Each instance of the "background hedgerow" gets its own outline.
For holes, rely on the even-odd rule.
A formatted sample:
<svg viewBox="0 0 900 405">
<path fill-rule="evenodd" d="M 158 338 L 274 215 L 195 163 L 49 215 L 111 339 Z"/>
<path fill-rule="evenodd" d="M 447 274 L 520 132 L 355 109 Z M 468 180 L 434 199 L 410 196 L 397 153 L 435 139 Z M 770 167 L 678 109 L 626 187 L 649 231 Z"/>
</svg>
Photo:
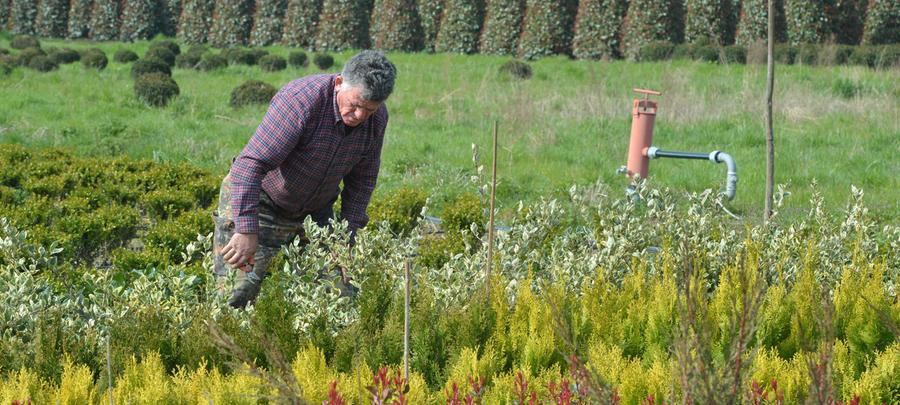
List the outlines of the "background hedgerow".
<svg viewBox="0 0 900 405">
<path fill-rule="evenodd" d="M 36 24 L 36 33 L 42 37 L 65 38 L 68 24 L 69 0 L 44 0 L 39 3 Z"/>
<path fill-rule="evenodd" d="M 38 10 L 38 5 L 36 1 L 30 0 L 10 0 L 10 12 L 9 29 L 13 34 L 32 35 L 36 33 L 36 22 Z"/>
<path fill-rule="evenodd" d="M 861 42 L 864 26 L 864 21 L 868 4 L 864 1 L 856 1 L 844 0 L 835 2 L 826 7 L 826 16 L 828 19 L 828 25 L 830 29 L 830 40 L 839 44 L 858 44 Z"/>
<path fill-rule="evenodd" d="M 179 22 L 178 39 L 189 44 L 201 44 L 207 42 L 208 33 L 212 25 L 212 17 L 215 4 L 214 0 L 184 0 Z"/>
<path fill-rule="evenodd" d="M 236 108 L 248 105 L 257 104 L 266 104 L 270 103 L 272 99 L 278 91 L 274 86 L 264 82 L 256 80 L 248 80 L 232 90 L 230 98 L 230 105 Z"/>
<path fill-rule="evenodd" d="M 447 52 L 469 54 L 477 52 L 480 35 L 484 18 L 485 2 L 481 0 L 449 0 L 444 3 L 442 17 L 434 48 L 435 52 Z"/>
<path fill-rule="evenodd" d="M 288 0 L 284 23 L 284 30 L 281 41 L 286 45 L 294 47 L 300 47 L 310 49 L 314 46 L 322 4 L 322 0 Z"/>
<path fill-rule="evenodd" d="M 249 43 L 254 46 L 267 46 L 279 41 L 282 37 L 283 26 L 286 8 L 287 4 L 287 0 L 256 0 L 254 20 Z"/>
<path fill-rule="evenodd" d="M 119 32 L 119 15 L 121 11 L 119 0 L 94 0 L 91 17 L 90 33 L 91 39 L 99 41 L 110 41 L 118 38 Z"/>
<path fill-rule="evenodd" d="M 159 24 L 159 32 L 168 37 L 175 37 L 178 32 L 180 18 L 183 4 L 186 0 L 162 0 L 159 6 L 159 14 L 158 18 Z"/>
<path fill-rule="evenodd" d="M 666 0 L 662 1 L 650 0 L 635 0 L 630 2 L 626 15 L 624 26 L 623 56 L 630 60 L 635 60 L 642 47 L 651 42 L 664 41 L 674 43 L 682 42 L 684 31 L 682 20 L 683 12 L 682 3 L 678 0 Z"/>
<path fill-rule="evenodd" d="M 733 31 L 734 26 L 729 19 L 734 5 L 732 0 L 685 0 L 685 41 L 691 43 L 703 42 L 715 45 L 724 45 L 733 43 Z"/>
<path fill-rule="evenodd" d="M 120 38 L 124 41 L 132 41 L 149 39 L 158 33 L 159 23 L 158 17 L 161 11 L 161 5 L 159 1 L 151 0 L 125 0 L 122 11 L 121 19 Z"/>
<path fill-rule="evenodd" d="M 744 46 L 749 46 L 759 41 L 765 42 L 768 37 L 768 3 L 764 0 L 745 0 L 741 3 L 739 19 L 736 29 L 736 44 Z M 784 2 L 779 0 L 775 4 L 775 39 L 777 43 L 784 42 L 786 37 L 784 14 Z"/>
<path fill-rule="evenodd" d="M 487 2 L 486 14 L 483 31 L 480 38 L 479 52 L 483 54 L 506 55 L 515 55 L 517 48 L 517 42 L 520 35 L 519 31 L 525 14 L 525 0 L 496 0 Z"/>
<path fill-rule="evenodd" d="M 518 56 L 527 59 L 531 59 L 554 54 L 571 54 L 571 48 L 573 36 L 573 28 L 579 2 L 571 0 L 558 1 L 536 0 L 527 0 L 526 5 L 526 12 L 519 41 Z"/>
<path fill-rule="evenodd" d="M 0 27 L 7 27 L 10 15 L 10 5 L 8 0 L 0 0 Z"/>
<path fill-rule="evenodd" d="M 893 1 L 887 0 L 871 0 L 868 7 L 865 22 L 862 43 L 867 45 L 882 44 L 895 44 L 900 42 L 900 5 Z"/>
<path fill-rule="evenodd" d="M 573 56 L 582 59 L 611 59 L 619 56 L 620 52 L 622 29 L 628 1 L 618 0 L 592 0 L 580 2 L 576 20 L 575 31 L 573 42 Z"/>
<path fill-rule="evenodd" d="M 416 10 L 416 0 L 379 0 L 372 14 L 372 20 L 370 25 L 372 46 L 377 49 L 388 51 L 395 51 L 412 52 L 421 50 L 423 46 L 423 34 L 419 16 Z"/>
<path fill-rule="evenodd" d="M 785 0 L 784 4 L 787 36 L 787 38 L 791 45 L 797 45 L 805 43 L 822 43 L 827 39 L 828 31 L 828 20 L 825 11 L 825 2 L 822 0 Z"/>
<path fill-rule="evenodd" d="M 318 22 L 314 48 L 321 51 L 336 51 L 348 49 L 363 49 L 369 46 L 369 19 L 372 3 L 366 0 L 324 0 Z"/>
<path fill-rule="evenodd" d="M 93 7 L 93 0 L 71 0 L 68 12 L 68 25 L 66 34 L 66 38 L 74 39 L 81 38 L 87 38 L 90 36 L 91 24 L 91 19 Z"/>
<path fill-rule="evenodd" d="M 252 20 L 253 0 L 217 0 L 215 6 L 208 38 L 209 43 L 213 46 L 222 48 L 247 44 L 252 26 Z"/>
<path fill-rule="evenodd" d="M 154 72 L 140 75 L 135 78 L 134 89 L 135 94 L 138 99 L 151 106 L 158 107 L 164 107 L 171 99 L 179 94 L 180 90 L 176 82 L 167 74 Z M 155 208 L 151 204 L 149 208 Z"/>
<path fill-rule="evenodd" d="M 439 32 L 445 5 L 444 4 L 446 0 L 416 0 L 417 5 L 416 9 L 418 13 L 423 32 L 423 46 L 425 51 L 430 52 L 434 51 L 435 44 Z"/>
</svg>

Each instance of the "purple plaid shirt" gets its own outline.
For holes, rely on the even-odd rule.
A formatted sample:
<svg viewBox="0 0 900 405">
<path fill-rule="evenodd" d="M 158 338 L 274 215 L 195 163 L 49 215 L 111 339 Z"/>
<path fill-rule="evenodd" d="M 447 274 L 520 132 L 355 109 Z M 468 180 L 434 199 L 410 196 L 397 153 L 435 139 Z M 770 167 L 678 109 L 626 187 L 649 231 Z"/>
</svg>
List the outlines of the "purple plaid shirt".
<svg viewBox="0 0 900 405">
<path fill-rule="evenodd" d="M 237 233 L 258 234 L 258 209 L 260 189 L 264 190 L 278 207 L 289 216 L 300 217 L 330 206 L 340 193 L 342 199 L 341 216 L 348 221 L 352 231 L 367 225 L 369 219 L 366 210 L 376 183 L 388 113 L 384 104 L 368 119 L 353 129 L 343 124 L 335 98 L 335 74 L 306 76 L 286 85 L 275 95 L 265 116 L 246 146 L 233 162 L 230 171 L 235 227 Z M 339 186 L 343 180 L 343 191 Z"/>
</svg>

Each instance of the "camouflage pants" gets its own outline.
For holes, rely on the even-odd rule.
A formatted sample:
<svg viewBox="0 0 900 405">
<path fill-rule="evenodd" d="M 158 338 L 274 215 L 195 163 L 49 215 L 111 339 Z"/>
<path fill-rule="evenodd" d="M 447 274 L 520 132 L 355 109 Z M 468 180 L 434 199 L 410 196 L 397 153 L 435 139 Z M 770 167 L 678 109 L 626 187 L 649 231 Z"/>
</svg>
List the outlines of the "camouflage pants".
<svg viewBox="0 0 900 405">
<path fill-rule="evenodd" d="M 306 216 L 292 217 L 280 210 L 265 192 L 260 191 L 258 247 L 254 257 L 254 265 L 243 267 L 243 271 L 236 271 L 234 288 L 228 303 L 235 307 L 244 307 L 248 303 L 254 301 L 260 290 L 261 284 L 269 273 L 268 267 L 281 248 L 298 237 L 303 237 L 303 223 Z M 224 279 L 231 271 L 235 271 L 234 267 L 226 263 L 221 253 L 222 248 L 229 243 L 234 233 L 233 211 L 231 205 L 231 184 L 230 177 L 226 176 L 221 185 L 217 210 L 212 214 L 215 223 L 214 238 L 214 271 L 220 286 L 224 286 Z M 331 205 L 320 211 L 309 214 L 319 226 L 326 226 L 333 213 Z"/>
</svg>

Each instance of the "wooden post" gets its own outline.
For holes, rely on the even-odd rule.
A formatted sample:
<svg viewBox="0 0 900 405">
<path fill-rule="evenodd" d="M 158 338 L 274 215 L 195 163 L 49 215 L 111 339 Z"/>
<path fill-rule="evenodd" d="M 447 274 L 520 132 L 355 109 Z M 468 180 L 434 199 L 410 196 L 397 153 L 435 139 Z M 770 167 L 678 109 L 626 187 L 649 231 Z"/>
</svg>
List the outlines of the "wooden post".
<svg viewBox="0 0 900 405">
<path fill-rule="evenodd" d="M 488 245 L 486 269 L 485 280 L 485 287 L 488 298 L 490 294 L 491 274 L 493 256 L 493 252 L 495 225 L 495 206 L 497 175 L 498 141 L 498 122 L 496 119 L 493 124 L 492 139 L 493 137 L 492 162 L 492 182 L 490 198 L 489 224 L 488 231 Z"/>
<path fill-rule="evenodd" d="M 774 179 L 774 150 L 773 107 L 774 71 L 774 15 L 775 11 L 774 0 L 768 0 L 767 68 L 766 103 L 766 131 L 765 135 L 767 148 L 766 157 L 766 176 L 765 195 L 764 220 L 767 223 L 771 216 L 773 207 Z"/>
<path fill-rule="evenodd" d="M 405 262 L 405 296 L 404 307 L 405 311 L 404 324 L 404 349 L 403 358 L 404 376 L 408 385 L 409 381 L 409 348 L 410 326 L 410 305 L 411 285 L 410 281 L 411 275 L 409 258 Z"/>
</svg>

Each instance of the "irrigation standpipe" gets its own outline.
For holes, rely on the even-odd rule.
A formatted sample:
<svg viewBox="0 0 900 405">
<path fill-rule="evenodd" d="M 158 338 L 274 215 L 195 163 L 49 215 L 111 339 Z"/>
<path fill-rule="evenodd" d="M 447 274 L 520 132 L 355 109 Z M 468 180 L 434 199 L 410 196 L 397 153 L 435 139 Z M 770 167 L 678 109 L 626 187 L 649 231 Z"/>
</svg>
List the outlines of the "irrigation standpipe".
<svg viewBox="0 0 900 405">
<path fill-rule="evenodd" d="M 623 173 L 630 177 L 647 178 L 649 170 L 649 163 L 650 159 L 666 158 L 708 160 L 714 163 L 725 163 L 727 168 L 726 188 L 724 194 L 728 200 L 732 200 L 736 193 L 736 187 L 738 179 L 735 160 L 729 154 L 717 150 L 710 153 L 705 153 L 670 151 L 662 150 L 652 145 L 653 128 L 658 106 L 657 102 L 649 99 L 650 95 L 660 96 L 660 92 L 635 88 L 633 91 L 644 95 L 643 99 L 633 99 L 632 124 L 627 165 L 619 168 L 618 172 Z"/>
</svg>

